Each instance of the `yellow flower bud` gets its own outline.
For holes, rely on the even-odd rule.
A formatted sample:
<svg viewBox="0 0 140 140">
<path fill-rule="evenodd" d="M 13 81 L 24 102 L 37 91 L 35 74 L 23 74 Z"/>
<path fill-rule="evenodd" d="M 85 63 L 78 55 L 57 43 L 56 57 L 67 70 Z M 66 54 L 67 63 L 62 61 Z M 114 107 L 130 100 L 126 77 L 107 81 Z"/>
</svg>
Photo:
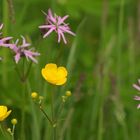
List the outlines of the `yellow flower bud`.
<svg viewBox="0 0 140 140">
<path fill-rule="evenodd" d="M 11 111 L 10 109 L 8 112 L 7 106 L 0 106 L 0 121 L 3 121 L 5 119 L 10 115 Z"/>
<path fill-rule="evenodd" d="M 71 94 L 71 91 L 66 91 L 66 95 L 67 97 L 71 96 L 72 92 Z"/>
<path fill-rule="evenodd" d="M 45 98 L 43 96 L 39 96 L 39 100 L 43 100 Z"/>
<path fill-rule="evenodd" d="M 32 99 L 36 99 L 38 97 L 38 93 L 34 92 L 32 92 L 31 95 Z"/>
<path fill-rule="evenodd" d="M 62 96 L 62 101 L 65 102 L 66 102 L 67 97 L 66 96 Z"/>
<path fill-rule="evenodd" d="M 15 125 L 17 124 L 17 119 L 15 118 L 14 117 L 11 121 L 12 124 Z"/>
<path fill-rule="evenodd" d="M 12 133 L 11 128 L 8 128 L 7 131 L 11 134 Z"/>
<path fill-rule="evenodd" d="M 55 128 L 56 127 L 56 123 L 52 125 L 54 126 L 53 127 Z"/>
</svg>

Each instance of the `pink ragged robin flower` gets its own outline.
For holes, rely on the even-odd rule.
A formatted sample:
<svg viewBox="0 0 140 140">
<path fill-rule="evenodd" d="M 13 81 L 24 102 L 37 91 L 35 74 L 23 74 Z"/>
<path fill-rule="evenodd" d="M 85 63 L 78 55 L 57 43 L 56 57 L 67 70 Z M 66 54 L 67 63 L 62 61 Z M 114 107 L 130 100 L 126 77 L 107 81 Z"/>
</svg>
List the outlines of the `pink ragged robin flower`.
<svg viewBox="0 0 140 140">
<path fill-rule="evenodd" d="M 5 47 L 10 47 L 11 44 L 8 42 L 13 38 L 11 37 L 0 37 L 0 46 Z M 0 24 L 0 35 L 2 35 L 2 32 L 1 31 L 3 27 L 3 24 Z"/>
<path fill-rule="evenodd" d="M 133 84 L 133 87 L 139 91 L 140 91 L 140 78 L 138 81 L 138 84 Z M 134 96 L 134 100 L 140 101 L 140 96 Z M 139 109 L 140 108 L 140 104 L 138 104 L 137 108 Z"/>
<path fill-rule="evenodd" d="M 47 15 L 45 12 L 46 18 L 46 24 L 39 26 L 40 29 L 45 29 L 48 31 L 44 34 L 43 38 L 47 37 L 48 35 L 54 31 L 57 33 L 58 37 L 58 43 L 60 43 L 61 39 L 62 38 L 65 44 L 67 43 L 64 33 L 67 33 L 72 35 L 75 36 L 75 32 L 74 34 L 70 29 L 69 25 L 64 22 L 68 17 L 68 15 L 67 15 L 63 17 L 58 16 L 55 14 L 53 15 L 51 10 L 49 8 L 48 13 Z"/>
<path fill-rule="evenodd" d="M 16 63 L 18 63 L 21 58 L 22 57 L 26 57 L 27 60 L 29 60 L 29 59 L 36 63 L 37 63 L 37 61 L 34 57 L 38 56 L 41 54 L 37 52 L 35 52 L 34 53 L 33 48 L 29 49 L 27 48 L 31 45 L 30 44 L 26 42 L 25 38 L 22 36 L 21 36 L 23 40 L 22 39 L 22 44 L 20 45 L 18 44 L 19 40 L 16 40 L 15 44 L 14 44 L 11 46 L 10 47 L 13 51 L 15 54 L 14 58 Z"/>
</svg>

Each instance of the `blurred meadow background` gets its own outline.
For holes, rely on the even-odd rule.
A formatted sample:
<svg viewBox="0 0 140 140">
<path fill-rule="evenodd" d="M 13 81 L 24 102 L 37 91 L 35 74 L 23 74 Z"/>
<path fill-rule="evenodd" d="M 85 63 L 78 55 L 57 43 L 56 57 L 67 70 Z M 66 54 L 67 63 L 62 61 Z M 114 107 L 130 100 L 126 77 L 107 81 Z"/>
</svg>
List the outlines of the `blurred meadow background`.
<svg viewBox="0 0 140 140">
<path fill-rule="evenodd" d="M 15 131 L 15 140 L 102 140 L 140 140 L 140 111 L 136 108 L 139 101 L 134 101 L 133 96 L 138 92 L 132 87 L 132 83 L 136 83 L 138 78 L 140 78 L 140 66 L 139 62 L 140 50 L 140 0 L 55 0 L 0 0 L 0 23 L 4 23 L 3 35 L 8 36 L 13 36 L 15 41 L 20 35 L 24 35 L 36 50 L 42 54 L 38 58 L 38 64 L 32 64 L 24 94 L 23 93 L 23 86 L 15 70 L 15 65 L 13 62 L 10 52 L 6 49 L 0 48 L 0 56 L 4 58 L 0 63 L 0 103 L 9 107 L 12 111 L 11 115 L 3 122 L 3 126 L 5 129 L 11 126 L 10 120 L 14 117 L 18 120 Z M 60 16 L 69 15 L 67 21 L 70 25 L 72 31 L 76 33 L 75 37 L 69 35 L 65 35 L 68 41 L 66 45 L 62 42 L 58 45 L 57 41 L 57 37 L 55 33 L 44 39 L 42 37 L 40 30 L 38 26 L 44 23 L 45 15 L 41 12 L 43 11 L 47 12 L 50 7 L 53 12 Z M 35 105 L 30 96 L 31 92 L 35 91 L 44 97 L 44 107 L 49 116 L 51 113 L 51 93 L 55 91 L 55 110 L 57 113 L 58 107 L 61 103 L 61 97 L 65 92 L 67 90 L 71 90 L 72 96 L 66 101 L 58 128 L 58 134 L 56 138 L 52 138 L 52 131 L 49 123 L 36 105 Z M 53 87 L 44 80 L 41 75 L 41 69 L 48 63 L 54 63 L 67 67 L 69 73 L 67 83 L 61 87 Z M 7 137 L 5 137 L 1 134 L 0 140 L 11 139 Z M 30 61 L 25 64 L 30 66 Z M 24 111 L 24 121 L 21 119 L 23 116 Z M 22 67 L 20 67 L 20 71 L 23 71 Z"/>
</svg>

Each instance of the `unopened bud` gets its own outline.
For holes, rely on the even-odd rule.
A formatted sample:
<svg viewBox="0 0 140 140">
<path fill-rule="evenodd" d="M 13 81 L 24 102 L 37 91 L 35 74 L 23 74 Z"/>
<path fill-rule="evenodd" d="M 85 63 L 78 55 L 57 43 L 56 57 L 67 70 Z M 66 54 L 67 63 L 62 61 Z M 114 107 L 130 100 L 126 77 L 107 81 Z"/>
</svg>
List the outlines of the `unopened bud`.
<svg viewBox="0 0 140 140">
<path fill-rule="evenodd" d="M 12 124 L 15 125 L 17 124 L 17 119 L 15 118 L 14 117 L 11 121 Z"/>
<path fill-rule="evenodd" d="M 70 97 L 72 93 L 70 92 L 72 91 L 66 91 L 66 93 L 65 93 L 67 97 Z"/>
<path fill-rule="evenodd" d="M 38 97 L 38 93 L 34 92 L 32 92 L 31 95 L 32 99 L 36 99 Z"/>
</svg>

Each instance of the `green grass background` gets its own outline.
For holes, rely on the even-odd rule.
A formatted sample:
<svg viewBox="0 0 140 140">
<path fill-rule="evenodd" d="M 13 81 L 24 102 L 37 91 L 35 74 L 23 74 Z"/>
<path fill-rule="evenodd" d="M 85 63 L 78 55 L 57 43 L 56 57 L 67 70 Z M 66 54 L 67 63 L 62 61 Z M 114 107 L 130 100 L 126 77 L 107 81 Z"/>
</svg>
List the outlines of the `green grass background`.
<svg viewBox="0 0 140 140">
<path fill-rule="evenodd" d="M 51 102 L 50 97 L 51 92 L 54 92 L 55 96 L 55 109 L 56 113 L 61 100 L 61 97 L 67 89 L 72 91 L 72 97 L 66 102 L 62 117 L 63 121 L 60 121 L 57 140 L 140 140 L 140 111 L 136 109 L 138 102 L 133 100 L 133 96 L 138 93 L 132 86 L 140 76 L 140 66 L 139 62 L 140 54 L 140 0 L 55 0 L 13 0 L 13 5 L 10 7 L 6 0 L 0 0 L 0 22 L 5 24 L 3 34 L 6 36 L 13 36 L 15 41 L 20 35 L 24 35 L 41 54 L 38 65 L 33 63 L 29 76 L 26 88 L 25 87 L 26 95 L 23 95 L 23 88 L 21 83 L 15 70 L 15 66 L 12 59 L 12 56 L 8 49 L 0 48 L 0 56 L 4 57 L 3 61 L 0 64 L 0 104 L 6 105 L 13 110 L 11 114 L 4 123 L 4 128 L 11 127 L 10 120 L 14 117 L 18 118 L 18 123 L 16 127 L 15 138 L 17 140 L 53 140 L 51 127 L 43 115 L 30 99 L 30 94 L 33 90 L 45 97 L 44 107 L 46 111 L 50 115 Z M 50 8 L 57 14 L 63 16 L 68 14 L 70 18 L 66 21 L 70 24 L 72 31 L 76 32 L 76 37 L 74 37 L 67 35 L 68 44 L 66 45 L 63 43 L 58 44 L 56 33 L 43 40 L 38 26 L 44 23 L 44 16 L 41 10 L 47 12 L 48 8 Z M 61 87 L 50 86 L 41 76 L 41 70 L 46 64 L 51 62 L 56 63 L 56 64 L 66 66 L 69 72 L 67 85 Z M 19 138 L 21 133 L 21 122 L 22 110 L 24 110 L 25 116 L 25 121 L 23 125 L 23 134 L 22 138 Z M 23 71 L 22 62 L 19 65 L 21 73 Z M 1 133 L 0 140 L 8 139 L 8 137 L 4 138 Z M 28 61 L 26 65 L 31 64 Z"/>
</svg>

